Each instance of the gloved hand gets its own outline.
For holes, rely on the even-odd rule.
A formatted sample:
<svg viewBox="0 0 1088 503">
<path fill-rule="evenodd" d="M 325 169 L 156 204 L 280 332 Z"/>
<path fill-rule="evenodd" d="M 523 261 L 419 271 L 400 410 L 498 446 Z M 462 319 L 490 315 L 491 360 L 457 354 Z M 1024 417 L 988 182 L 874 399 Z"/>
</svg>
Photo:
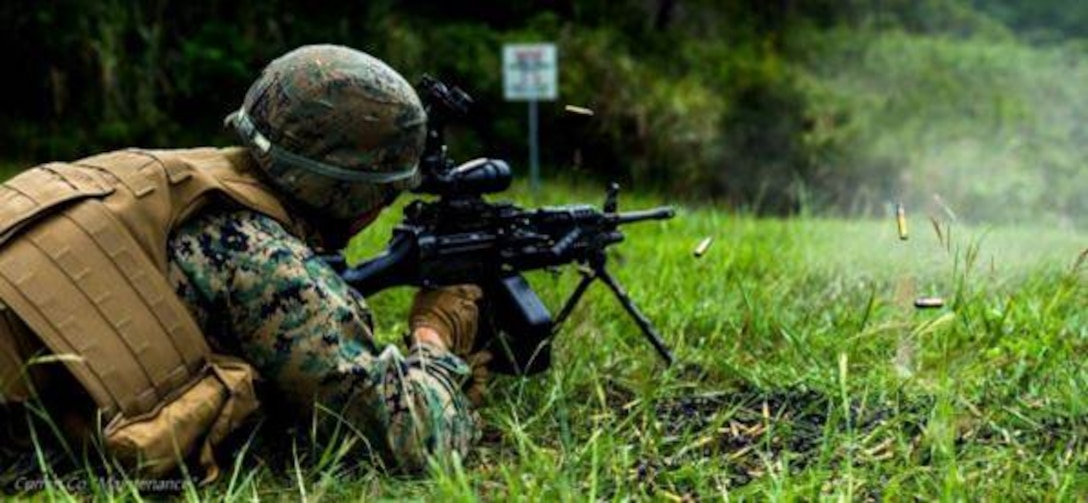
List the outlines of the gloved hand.
<svg viewBox="0 0 1088 503">
<path fill-rule="evenodd" d="M 410 313 L 409 325 L 412 332 L 423 327 L 429 328 L 437 333 L 452 353 L 463 358 L 471 352 L 474 346 L 478 323 L 478 308 L 476 302 L 482 295 L 481 289 L 474 285 L 458 285 L 434 289 L 420 289 L 415 295 Z"/>
<path fill-rule="evenodd" d="M 488 365 L 493 357 L 490 351 L 482 350 L 469 355 L 466 359 L 466 363 L 472 368 L 472 373 L 463 385 L 463 388 L 467 397 L 474 407 L 479 407 L 484 403 L 489 377 Z"/>
</svg>

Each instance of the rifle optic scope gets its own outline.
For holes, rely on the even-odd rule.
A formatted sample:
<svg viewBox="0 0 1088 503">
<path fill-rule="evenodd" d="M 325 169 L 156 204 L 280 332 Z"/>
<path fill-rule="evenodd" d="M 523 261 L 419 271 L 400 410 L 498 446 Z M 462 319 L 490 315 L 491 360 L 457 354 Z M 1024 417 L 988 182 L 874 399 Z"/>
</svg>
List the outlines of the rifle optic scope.
<svg viewBox="0 0 1088 503">
<path fill-rule="evenodd" d="M 499 159 L 480 158 L 464 163 L 446 171 L 436 172 L 425 172 L 420 185 L 413 192 L 447 196 L 474 196 L 502 192 L 510 186 L 512 178 L 510 167 L 505 161 Z"/>
</svg>

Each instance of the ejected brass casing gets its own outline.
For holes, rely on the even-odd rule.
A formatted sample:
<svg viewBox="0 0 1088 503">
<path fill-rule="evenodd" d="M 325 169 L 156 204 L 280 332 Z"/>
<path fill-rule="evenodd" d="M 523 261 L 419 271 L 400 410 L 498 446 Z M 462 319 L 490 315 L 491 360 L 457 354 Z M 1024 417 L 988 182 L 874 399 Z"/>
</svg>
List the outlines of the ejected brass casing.
<svg viewBox="0 0 1088 503">
<path fill-rule="evenodd" d="M 944 306 L 944 299 L 939 297 L 918 297 L 914 302 L 914 306 L 919 309 L 928 309 L 939 308 Z"/>
<path fill-rule="evenodd" d="M 908 234 L 907 225 L 904 207 L 902 203 L 897 203 L 896 214 L 897 227 L 900 240 L 908 240 Z"/>
<path fill-rule="evenodd" d="M 712 237 L 706 237 L 701 241 L 693 251 L 694 257 L 699 258 L 705 254 L 709 248 L 712 243 L 713 239 Z"/>
<path fill-rule="evenodd" d="M 563 108 L 568 112 L 580 115 L 591 116 L 595 115 L 593 110 L 588 108 L 574 105 L 567 105 Z"/>
</svg>

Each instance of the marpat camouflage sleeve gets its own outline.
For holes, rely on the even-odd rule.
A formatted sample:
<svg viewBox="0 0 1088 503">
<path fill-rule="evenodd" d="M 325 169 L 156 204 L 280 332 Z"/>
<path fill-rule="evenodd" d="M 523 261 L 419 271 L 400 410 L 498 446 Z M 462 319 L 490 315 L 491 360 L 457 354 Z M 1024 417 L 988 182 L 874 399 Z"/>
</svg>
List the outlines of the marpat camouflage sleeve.
<svg viewBox="0 0 1088 503">
<path fill-rule="evenodd" d="M 370 313 L 363 299 L 303 242 L 269 217 L 249 211 L 203 214 L 179 227 L 170 240 L 170 277 L 180 297 L 190 306 L 213 346 L 219 351 L 238 355 L 249 361 L 288 407 L 301 414 L 312 414 L 315 402 L 341 415 L 401 468 L 422 469 L 430 455 L 444 456 L 456 451 L 463 456 L 478 435 L 476 417 L 459 386 L 470 372 L 465 362 L 453 355 L 421 344 L 406 357 L 394 346 L 379 348 L 373 339 Z"/>
</svg>

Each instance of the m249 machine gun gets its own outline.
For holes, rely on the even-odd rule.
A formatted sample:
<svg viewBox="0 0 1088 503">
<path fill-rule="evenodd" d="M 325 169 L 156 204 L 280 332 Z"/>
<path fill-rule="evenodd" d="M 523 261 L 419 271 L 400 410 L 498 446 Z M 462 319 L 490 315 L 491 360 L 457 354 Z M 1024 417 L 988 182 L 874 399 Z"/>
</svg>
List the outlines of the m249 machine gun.
<svg viewBox="0 0 1088 503">
<path fill-rule="evenodd" d="M 468 283 L 477 284 L 484 290 L 476 349 L 489 349 L 494 355 L 490 369 L 500 373 L 530 375 L 548 369 L 551 359 L 551 340 L 592 283 L 598 279 L 610 289 L 666 363 L 672 364 L 673 356 L 649 320 L 638 310 L 624 289 L 606 268 L 606 248 L 624 240 L 620 225 L 673 218 L 675 212 L 670 207 L 628 212 L 617 212 L 618 185 L 611 183 L 602 209 L 581 205 L 524 209 L 508 202 L 485 201 L 484 195 L 502 192 L 509 187 L 512 177 L 508 163 L 497 159 L 481 158 L 458 165 L 448 157 L 443 134 L 446 122 L 466 116 L 473 100 L 461 90 L 424 75 L 419 89 L 429 116 L 428 135 L 421 163 L 422 183 L 414 192 L 438 196 L 434 201 L 415 200 L 405 207 L 403 220 L 396 226 L 386 251 L 356 267 L 341 269 L 342 277 L 365 296 L 396 286 L 437 287 Z M 554 319 L 522 273 L 570 264 L 578 265 L 583 277 Z"/>
</svg>

